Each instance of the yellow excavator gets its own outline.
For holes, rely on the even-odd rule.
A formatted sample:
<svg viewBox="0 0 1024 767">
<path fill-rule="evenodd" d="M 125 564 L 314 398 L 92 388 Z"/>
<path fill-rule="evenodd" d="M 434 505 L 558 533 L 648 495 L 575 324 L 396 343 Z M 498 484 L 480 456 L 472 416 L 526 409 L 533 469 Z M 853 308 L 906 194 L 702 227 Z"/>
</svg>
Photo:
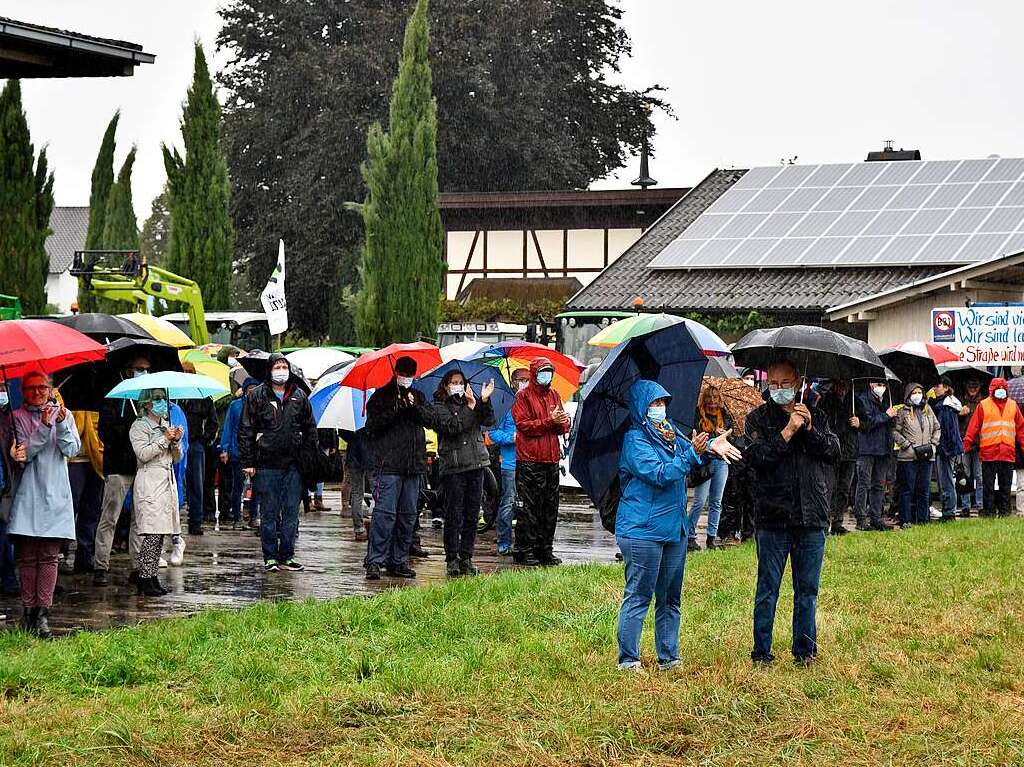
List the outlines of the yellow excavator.
<svg viewBox="0 0 1024 767">
<path fill-rule="evenodd" d="M 74 277 L 80 277 L 85 288 L 98 296 L 134 304 L 135 311 L 148 314 L 150 297 L 183 304 L 186 310 L 191 338 L 197 346 L 209 344 L 209 337 L 201 290 L 195 282 L 155 266 L 148 265 L 137 251 L 82 250 L 75 252 L 70 272 Z"/>
</svg>

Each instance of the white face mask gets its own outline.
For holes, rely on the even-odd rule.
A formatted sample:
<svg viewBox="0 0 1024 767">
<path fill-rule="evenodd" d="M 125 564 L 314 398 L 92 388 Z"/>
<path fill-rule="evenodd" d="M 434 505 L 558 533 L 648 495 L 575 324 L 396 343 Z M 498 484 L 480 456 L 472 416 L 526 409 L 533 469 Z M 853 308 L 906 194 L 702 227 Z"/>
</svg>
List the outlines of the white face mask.
<svg viewBox="0 0 1024 767">
<path fill-rule="evenodd" d="M 276 369 L 272 370 L 271 377 L 272 382 L 276 384 L 285 384 L 288 380 L 290 376 L 290 371 L 287 369 Z"/>
<path fill-rule="evenodd" d="M 923 393 L 915 393 L 910 395 L 910 400 L 911 404 L 915 406 L 919 406 L 923 400 Z"/>
<path fill-rule="evenodd" d="M 240 363 L 238 361 L 236 357 L 227 357 L 227 363 L 230 368 L 238 367 Z"/>
<path fill-rule="evenodd" d="M 6 407 L 9 403 L 9 395 L 7 391 L 0 391 L 0 407 Z"/>
<path fill-rule="evenodd" d="M 742 380 L 744 384 L 748 385 L 746 386 L 754 387 L 757 381 L 753 378 L 743 378 Z"/>
<path fill-rule="evenodd" d="M 994 397 L 999 400 L 1003 400 L 1007 398 L 1007 391 L 1001 388 L 996 390 L 993 394 Z"/>
<path fill-rule="evenodd" d="M 448 395 L 453 396 L 463 395 L 465 391 L 465 388 L 464 384 L 449 384 L 448 389 Z"/>
<path fill-rule="evenodd" d="M 516 387 L 517 391 L 523 391 L 528 387 L 529 383 L 528 381 L 520 380 Z"/>
<path fill-rule="evenodd" d="M 414 378 L 410 377 L 400 376 L 396 376 L 397 386 L 408 389 L 412 386 Z"/>
<path fill-rule="evenodd" d="M 879 399 L 883 398 L 886 392 L 886 387 L 882 386 L 872 386 L 872 391 L 875 397 Z"/>
</svg>

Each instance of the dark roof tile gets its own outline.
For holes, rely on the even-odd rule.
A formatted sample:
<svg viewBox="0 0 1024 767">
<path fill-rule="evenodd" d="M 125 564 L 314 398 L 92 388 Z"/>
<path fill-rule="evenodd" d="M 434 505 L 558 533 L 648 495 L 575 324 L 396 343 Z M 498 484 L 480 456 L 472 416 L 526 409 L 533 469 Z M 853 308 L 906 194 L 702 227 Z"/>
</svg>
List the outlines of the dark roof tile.
<svg viewBox="0 0 1024 767">
<path fill-rule="evenodd" d="M 45 249 L 49 259 L 49 274 L 60 274 L 70 268 L 75 251 L 84 249 L 88 226 L 89 210 L 88 206 L 54 206 L 50 219 L 50 228 L 52 233 L 45 242 Z"/>
</svg>

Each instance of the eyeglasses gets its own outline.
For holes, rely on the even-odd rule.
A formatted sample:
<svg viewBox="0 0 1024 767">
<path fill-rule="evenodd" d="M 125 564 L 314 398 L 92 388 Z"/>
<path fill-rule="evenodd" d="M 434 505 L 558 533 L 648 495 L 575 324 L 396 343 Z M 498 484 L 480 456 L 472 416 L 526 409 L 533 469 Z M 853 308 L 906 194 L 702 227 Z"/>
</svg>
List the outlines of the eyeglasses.
<svg viewBox="0 0 1024 767">
<path fill-rule="evenodd" d="M 31 392 L 43 392 L 48 391 L 51 387 L 48 385 L 39 385 L 35 386 L 30 386 L 22 387 L 24 392 L 28 393 Z"/>
</svg>

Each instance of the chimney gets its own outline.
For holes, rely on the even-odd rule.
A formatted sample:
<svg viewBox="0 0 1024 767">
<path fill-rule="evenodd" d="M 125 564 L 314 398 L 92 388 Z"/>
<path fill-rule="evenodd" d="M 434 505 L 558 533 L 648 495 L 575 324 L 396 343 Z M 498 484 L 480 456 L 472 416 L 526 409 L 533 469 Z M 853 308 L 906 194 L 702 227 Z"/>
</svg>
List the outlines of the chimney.
<svg viewBox="0 0 1024 767">
<path fill-rule="evenodd" d="M 885 141 L 883 150 L 879 151 L 872 151 L 868 153 L 866 161 L 870 162 L 877 161 L 920 161 L 922 158 L 919 150 L 906 150 L 902 148 L 898 150 L 894 149 L 892 140 Z"/>
</svg>

